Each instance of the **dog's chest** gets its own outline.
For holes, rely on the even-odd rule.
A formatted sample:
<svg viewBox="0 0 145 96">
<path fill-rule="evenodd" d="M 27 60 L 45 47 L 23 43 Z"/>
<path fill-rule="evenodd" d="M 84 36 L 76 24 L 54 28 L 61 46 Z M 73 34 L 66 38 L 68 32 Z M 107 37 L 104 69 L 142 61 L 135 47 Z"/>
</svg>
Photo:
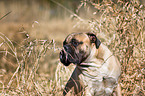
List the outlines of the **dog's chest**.
<svg viewBox="0 0 145 96">
<path fill-rule="evenodd" d="M 87 64 L 92 66 L 90 67 L 86 67 L 86 68 L 84 67 L 80 67 L 79 65 L 78 70 L 81 70 L 81 75 L 80 73 L 79 78 L 83 84 L 83 86 L 85 89 L 87 95 L 85 96 L 90 96 L 94 95 L 94 92 L 97 92 L 97 94 L 102 94 L 104 92 L 105 88 L 103 80 L 103 77 L 105 77 L 109 74 L 107 74 L 108 72 L 106 66 L 101 65 L 94 63 L 95 64 L 91 63 L 89 63 Z"/>
<path fill-rule="evenodd" d="M 79 66 L 77 66 L 79 70 L 81 70 L 82 73 L 80 77 L 84 79 L 81 80 L 85 81 L 83 80 L 89 81 L 90 78 L 92 82 L 92 80 L 97 81 L 102 81 L 102 78 L 105 76 L 109 75 L 109 71 L 107 66 L 104 62 L 104 61 L 100 59 L 96 59 L 94 60 L 88 62 L 90 63 L 86 62 L 83 63 Z"/>
</svg>

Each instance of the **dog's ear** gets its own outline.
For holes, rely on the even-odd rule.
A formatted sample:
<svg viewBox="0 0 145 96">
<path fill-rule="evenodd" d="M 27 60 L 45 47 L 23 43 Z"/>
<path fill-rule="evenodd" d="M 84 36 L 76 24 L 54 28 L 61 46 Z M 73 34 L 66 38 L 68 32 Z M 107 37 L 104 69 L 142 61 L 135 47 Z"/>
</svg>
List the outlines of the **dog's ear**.
<svg viewBox="0 0 145 96">
<path fill-rule="evenodd" d="M 97 49 L 98 49 L 101 43 L 99 39 L 98 39 L 94 33 L 90 32 L 86 33 L 90 39 L 91 43 L 95 43 Z"/>
</svg>

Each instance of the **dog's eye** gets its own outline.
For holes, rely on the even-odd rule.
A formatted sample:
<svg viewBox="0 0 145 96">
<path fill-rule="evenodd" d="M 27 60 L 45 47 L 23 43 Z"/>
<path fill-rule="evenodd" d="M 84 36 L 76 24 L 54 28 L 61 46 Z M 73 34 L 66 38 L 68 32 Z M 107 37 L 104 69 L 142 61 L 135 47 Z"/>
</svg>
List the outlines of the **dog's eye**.
<svg viewBox="0 0 145 96">
<path fill-rule="evenodd" d="M 76 39 L 72 39 L 72 42 L 71 42 L 74 47 L 75 45 L 75 47 L 79 45 L 79 43 Z"/>
<path fill-rule="evenodd" d="M 80 42 L 75 39 L 72 39 L 71 44 L 75 47 L 79 45 L 79 44 L 83 44 L 83 42 Z"/>
<path fill-rule="evenodd" d="M 79 43 L 75 41 L 71 43 L 75 46 L 78 46 Z"/>
</svg>

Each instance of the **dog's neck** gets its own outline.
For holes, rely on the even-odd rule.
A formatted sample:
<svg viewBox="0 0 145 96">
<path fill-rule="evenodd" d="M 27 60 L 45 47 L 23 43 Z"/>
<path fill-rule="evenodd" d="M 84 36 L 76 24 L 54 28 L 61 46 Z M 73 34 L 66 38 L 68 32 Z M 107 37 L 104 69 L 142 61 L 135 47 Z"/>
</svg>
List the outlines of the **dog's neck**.
<svg viewBox="0 0 145 96">
<path fill-rule="evenodd" d="M 89 60 L 93 59 L 97 57 L 94 55 L 98 54 L 96 53 L 96 49 L 95 45 L 92 45 L 92 48 L 90 49 L 90 53 L 86 60 L 84 61 L 91 61 Z"/>
<path fill-rule="evenodd" d="M 101 44 L 97 50 L 94 44 L 92 47 L 90 53 L 86 60 L 83 62 L 84 64 L 87 63 L 89 63 L 86 65 L 91 64 L 94 62 L 95 62 L 94 64 L 96 65 L 96 61 L 97 61 L 97 66 L 100 66 L 100 68 L 106 59 L 107 61 L 108 57 L 109 59 L 108 54 L 111 54 L 111 52 L 105 45 Z"/>
<path fill-rule="evenodd" d="M 101 44 L 98 49 L 95 50 L 98 50 L 97 57 L 99 59 L 107 60 L 108 56 L 108 54 L 111 54 L 111 52 L 105 45 Z"/>
</svg>

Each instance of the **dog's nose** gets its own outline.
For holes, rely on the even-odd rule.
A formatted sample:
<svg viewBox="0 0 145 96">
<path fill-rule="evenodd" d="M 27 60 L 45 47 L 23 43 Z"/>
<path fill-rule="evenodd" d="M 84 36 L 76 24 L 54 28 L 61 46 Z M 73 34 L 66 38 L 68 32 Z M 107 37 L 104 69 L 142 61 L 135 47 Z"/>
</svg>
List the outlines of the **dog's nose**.
<svg viewBox="0 0 145 96">
<path fill-rule="evenodd" d="M 62 49 L 60 52 L 60 55 L 64 55 L 64 51 Z"/>
</svg>

